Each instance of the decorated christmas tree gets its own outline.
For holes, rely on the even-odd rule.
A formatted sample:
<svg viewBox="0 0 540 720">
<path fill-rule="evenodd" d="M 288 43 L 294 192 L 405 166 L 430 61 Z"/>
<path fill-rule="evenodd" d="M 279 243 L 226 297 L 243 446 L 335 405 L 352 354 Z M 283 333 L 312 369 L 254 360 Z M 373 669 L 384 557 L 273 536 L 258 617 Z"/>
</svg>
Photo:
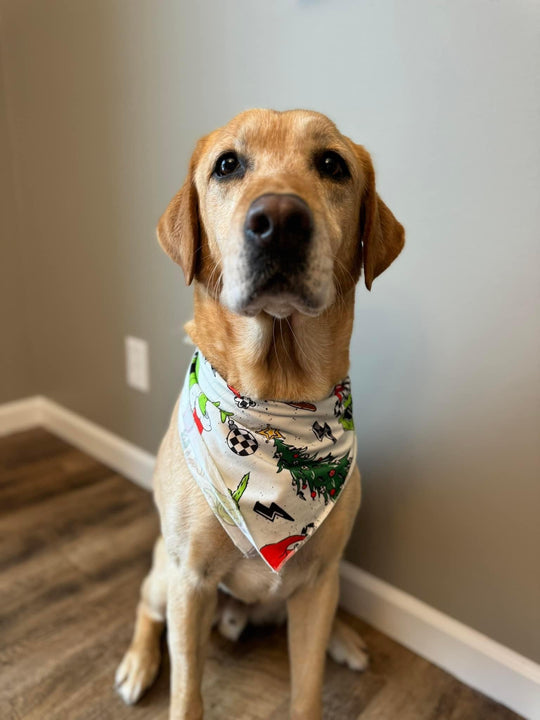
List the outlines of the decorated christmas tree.
<svg viewBox="0 0 540 720">
<path fill-rule="evenodd" d="M 278 473 L 285 469 L 289 471 L 298 495 L 306 500 L 304 491 L 309 491 L 312 499 L 322 496 L 327 503 L 329 499 L 335 500 L 338 496 L 347 477 L 351 461 L 348 454 L 338 459 L 330 453 L 323 457 L 318 457 L 317 453 L 309 454 L 306 448 L 299 448 L 286 444 L 281 437 L 273 437 L 275 452 L 273 457 L 277 459 Z"/>
</svg>

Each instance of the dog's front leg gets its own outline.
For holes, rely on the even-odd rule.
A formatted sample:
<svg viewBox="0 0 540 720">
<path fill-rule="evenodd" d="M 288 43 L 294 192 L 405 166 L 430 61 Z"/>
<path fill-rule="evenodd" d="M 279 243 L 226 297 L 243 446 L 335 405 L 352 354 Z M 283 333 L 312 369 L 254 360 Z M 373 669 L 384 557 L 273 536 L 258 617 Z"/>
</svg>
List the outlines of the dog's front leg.
<svg viewBox="0 0 540 720">
<path fill-rule="evenodd" d="M 201 683 L 207 643 L 217 602 L 217 589 L 221 573 L 212 572 L 208 566 L 195 569 L 191 567 L 171 561 L 169 575 L 167 618 L 169 651 L 171 663 L 171 695 L 170 720 L 203 720 L 203 708 L 201 692 Z"/>
<path fill-rule="evenodd" d="M 324 569 L 314 582 L 299 588 L 287 601 L 289 650 L 291 670 L 291 720 L 322 720 L 322 688 L 326 650 L 339 596 L 339 584 L 338 563 L 334 563 Z"/>
</svg>

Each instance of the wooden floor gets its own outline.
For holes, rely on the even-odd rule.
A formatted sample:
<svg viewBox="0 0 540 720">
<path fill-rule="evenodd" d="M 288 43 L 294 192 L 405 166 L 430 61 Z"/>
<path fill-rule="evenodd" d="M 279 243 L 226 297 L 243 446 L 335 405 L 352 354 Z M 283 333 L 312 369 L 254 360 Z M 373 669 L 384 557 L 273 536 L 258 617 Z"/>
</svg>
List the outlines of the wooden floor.
<svg viewBox="0 0 540 720">
<path fill-rule="evenodd" d="M 103 465 L 41 429 L 0 437 L 0 720 L 166 720 L 168 703 L 168 662 L 165 658 L 158 680 L 138 706 L 127 708 L 113 690 L 114 670 L 129 642 L 140 583 L 148 568 L 152 543 L 157 531 L 157 519 L 149 495 Z M 361 676 L 328 660 L 324 691 L 326 720 L 518 720 L 517 715 L 482 696 L 362 622 L 350 617 L 346 618 L 361 631 L 370 648 L 372 661 L 370 670 Z M 207 720 L 287 720 L 288 668 L 284 628 L 247 631 L 236 645 L 213 634 L 203 688 Z"/>
</svg>

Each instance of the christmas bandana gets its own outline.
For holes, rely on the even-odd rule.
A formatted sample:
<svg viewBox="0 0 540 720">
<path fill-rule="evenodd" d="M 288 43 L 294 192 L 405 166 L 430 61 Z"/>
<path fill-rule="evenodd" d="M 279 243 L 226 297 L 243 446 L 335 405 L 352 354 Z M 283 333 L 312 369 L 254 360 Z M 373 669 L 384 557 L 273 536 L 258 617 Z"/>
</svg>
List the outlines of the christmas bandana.
<svg viewBox="0 0 540 720">
<path fill-rule="evenodd" d="M 243 396 L 223 379 L 197 349 L 193 357 L 180 398 L 178 419 L 179 433 L 188 467 L 214 513 L 237 547 L 247 556 L 259 554 L 276 573 L 321 524 L 333 508 L 355 466 L 356 448 L 349 377 L 335 386 L 330 396 L 314 403 L 258 400 Z"/>
</svg>

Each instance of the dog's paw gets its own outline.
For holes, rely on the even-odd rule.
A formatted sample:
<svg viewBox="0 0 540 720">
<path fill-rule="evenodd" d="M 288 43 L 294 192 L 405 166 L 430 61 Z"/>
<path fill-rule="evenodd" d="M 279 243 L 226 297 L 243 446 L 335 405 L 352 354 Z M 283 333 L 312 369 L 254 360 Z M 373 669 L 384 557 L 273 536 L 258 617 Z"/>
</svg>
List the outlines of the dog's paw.
<svg viewBox="0 0 540 720">
<path fill-rule="evenodd" d="M 137 702 L 153 682 L 157 674 L 159 668 L 160 658 L 159 653 L 142 652 L 134 648 L 130 648 L 125 655 L 117 669 L 115 677 L 115 688 L 126 704 L 131 705 Z"/>
<path fill-rule="evenodd" d="M 337 619 L 335 622 L 327 649 L 329 654 L 337 663 L 346 665 L 352 670 L 361 672 L 366 670 L 369 665 L 369 658 L 366 644 L 359 634 L 352 628 Z"/>
<path fill-rule="evenodd" d="M 248 615 L 245 606 L 238 602 L 233 601 L 226 604 L 222 610 L 218 625 L 218 630 L 223 637 L 232 641 L 237 641 L 247 624 L 248 620 Z"/>
</svg>

